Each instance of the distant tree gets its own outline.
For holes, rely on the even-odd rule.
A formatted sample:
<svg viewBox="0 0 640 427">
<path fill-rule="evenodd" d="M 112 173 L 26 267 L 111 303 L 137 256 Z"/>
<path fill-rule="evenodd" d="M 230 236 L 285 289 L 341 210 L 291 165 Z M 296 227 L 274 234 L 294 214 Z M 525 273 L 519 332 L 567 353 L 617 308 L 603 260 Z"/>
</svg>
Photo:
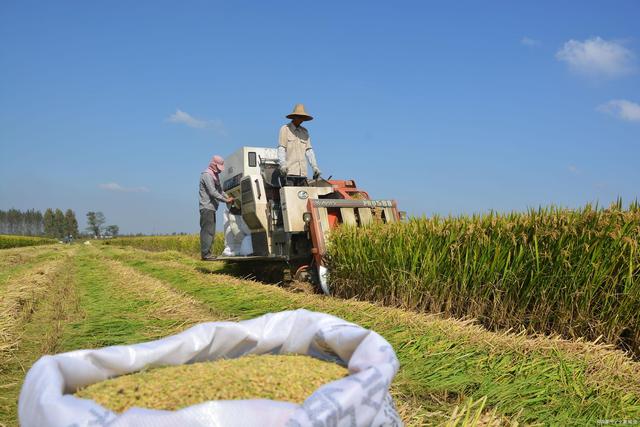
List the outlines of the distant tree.
<svg viewBox="0 0 640 427">
<path fill-rule="evenodd" d="M 8 234 L 20 234 L 20 211 L 12 208 L 7 212 L 8 228 Z"/>
<path fill-rule="evenodd" d="M 35 219 L 36 225 L 36 227 L 35 234 L 40 235 L 44 234 L 43 223 L 43 215 L 40 211 L 36 211 Z"/>
<path fill-rule="evenodd" d="M 38 216 L 39 212 L 33 209 L 25 211 L 23 214 L 22 212 L 23 217 L 23 221 L 24 225 L 23 234 L 28 235 L 35 235 L 39 234 L 38 229 Z"/>
<path fill-rule="evenodd" d="M 57 238 L 63 238 L 65 233 L 65 218 L 64 214 L 61 209 L 56 209 L 54 212 L 54 236 Z"/>
<path fill-rule="evenodd" d="M 70 235 L 77 239 L 79 232 L 78 227 L 78 223 L 75 214 L 71 209 L 67 209 L 65 213 L 65 237 Z"/>
<path fill-rule="evenodd" d="M 117 237 L 119 233 L 119 227 L 116 225 L 110 225 L 106 227 L 105 232 L 108 235 L 113 237 Z"/>
<path fill-rule="evenodd" d="M 55 235 L 54 213 L 52 209 L 48 208 L 45 212 L 43 218 L 44 235 L 51 236 L 51 237 Z"/>
<path fill-rule="evenodd" d="M 91 211 L 87 213 L 87 219 L 88 225 L 87 229 L 96 237 L 99 238 L 101 235 L 102 228 L 106 220 L 102 212 L 95 212 Z"/>
</svg>

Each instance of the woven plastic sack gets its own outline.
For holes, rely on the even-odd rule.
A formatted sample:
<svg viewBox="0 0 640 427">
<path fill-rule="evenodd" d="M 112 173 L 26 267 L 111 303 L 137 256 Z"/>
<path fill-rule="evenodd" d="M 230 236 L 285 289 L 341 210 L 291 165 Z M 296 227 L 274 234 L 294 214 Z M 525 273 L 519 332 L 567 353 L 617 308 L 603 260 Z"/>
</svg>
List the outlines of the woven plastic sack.
<svg viewBox="0 0 640 427">
<path fill-rule="evenodd" d="M 233 215 L 228 210 L 223 213 L 224 221 L 224 231 L 225 247 L 221 255 L 230 256 L 235 256 L 240 255 L 244 256 L 249 255 L 253 252 L 251 237 L 251 232 L 241 215 Z"/>
<path fill-rule="evenodd" d="M 202 323 L 183 332 L 160 340 L 125 346 L 115 346 L 92 350 L 80 350 L 40 358 L 27 373 L 19 398 L 19 420 L 22 427 L 73 426 L 140 426 L 144 427 L 183 426 L 288 426 L 402 426 L 388 391 L 391 382 L 399 367 L 394 351 L 387 341 L 376 333 L 330 315 L 304 310 L 268 314 L 248 321 Z M 300 405 L 272 400 L 242 400 L 210 401 L 173 411 L 132 408 L 121 414 L 114 413 L 91 400 L 77 398 L 72 395 L 77 389 L 112 377 L 135 372 L 148 367 L 177 365 L 266 353 L 271 354 L 304 354 L 342 364 L 349 369 L 348 377 L 321 386 Z"/>
</svg>

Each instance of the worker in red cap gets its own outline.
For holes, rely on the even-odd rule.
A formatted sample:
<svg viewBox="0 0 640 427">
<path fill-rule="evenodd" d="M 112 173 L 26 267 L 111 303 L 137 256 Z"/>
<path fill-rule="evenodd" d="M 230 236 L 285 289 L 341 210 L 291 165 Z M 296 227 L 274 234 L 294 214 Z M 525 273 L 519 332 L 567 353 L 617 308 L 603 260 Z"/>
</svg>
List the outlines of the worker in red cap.
<svg viewBox="0 0 640 427">
<path fill-rule="evenodd" d="M 220 202 L 224 202 L 229 204 L 233 203 L 234 198 L 227 195 L 223 190 L 220 182 L 219 175 L 224 169 L 224 160 L 219 154 L 212 157 L 207 169 L 203 171 L 200 177 L 199 190 L 200 234 L 201 260 L 212 260 L 216 258 L 211 254 L 211 249 L 215 235 L 216 221 L 216 211 Z"/>
</svg>

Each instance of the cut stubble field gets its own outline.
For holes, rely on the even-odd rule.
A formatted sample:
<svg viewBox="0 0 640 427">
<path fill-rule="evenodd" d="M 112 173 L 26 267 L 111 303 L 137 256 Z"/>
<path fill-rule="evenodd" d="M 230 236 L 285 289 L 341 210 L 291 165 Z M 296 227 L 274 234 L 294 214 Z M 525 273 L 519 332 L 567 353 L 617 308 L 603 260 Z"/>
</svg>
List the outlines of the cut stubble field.
<svg viewBox="0 0 640 427">
<path fill-rule="evenodd" d="M 223 274 L 222 264 L 200 262 L 187 255 L 172 251 L 156 252 L 102 245 L 74 245 L 0 250 L 0 426 L 17 426 L 17 398 L 26 370 L 42 355 L 78 349 L 135 343 L 167 336 L 203 321 L 248 319 L 269 312 L 301 308 L 332 314 L 377 331 L 392 344 L 401 362 L 401 368 L 392 386 L 392 394 L 406 425 L 592 425 L 603 419 L 640 419 L 640 364 L 610 346 L 553 338 L 490 332 L 471 321 L 461 321 L 358 301 L 300 293 Z"/>
</svg>

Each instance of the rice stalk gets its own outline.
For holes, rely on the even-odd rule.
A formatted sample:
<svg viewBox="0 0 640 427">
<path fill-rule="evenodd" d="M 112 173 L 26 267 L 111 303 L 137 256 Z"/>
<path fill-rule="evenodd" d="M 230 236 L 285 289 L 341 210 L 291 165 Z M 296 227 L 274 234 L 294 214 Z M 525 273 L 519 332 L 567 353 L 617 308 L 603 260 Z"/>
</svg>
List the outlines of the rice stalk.
<svg viewBox="0 0 640 427">
<path fill-rule="evenodd" d="M 53 260 L 45 263 L 12 278 L 6 283 L 3 291 L 0 295 L 0 374 L 3 373 L 20 341 L 23 331 L 22 327 L 29 319 L 34 312 L 36 304 L 40 299 L 44 298 L 53 282 L 56 273 L 62 264 L 63 260 Z"/>
<path fill-rule="evenodd" d="M 342 227 L 332 232 L 329 257 L 331 283 L 336 294 L 343 297 L 364 299 L 420 311 L 442 313 L 455 317 L 474 317 L 491 330 L 510 329 L 560 335 L 570 338 L 597 339 L 635 353 L 640 354 L 640 211 L 637 202 L 625 210 L 619 202 L 605 210 L 588 205 L 580 211 L 551 207 L 520 213 L 478 215 L 442 218 L 438 217 L 414 219 L 406 223 L 375 225 L 366 228 Z"/>
</svg>

